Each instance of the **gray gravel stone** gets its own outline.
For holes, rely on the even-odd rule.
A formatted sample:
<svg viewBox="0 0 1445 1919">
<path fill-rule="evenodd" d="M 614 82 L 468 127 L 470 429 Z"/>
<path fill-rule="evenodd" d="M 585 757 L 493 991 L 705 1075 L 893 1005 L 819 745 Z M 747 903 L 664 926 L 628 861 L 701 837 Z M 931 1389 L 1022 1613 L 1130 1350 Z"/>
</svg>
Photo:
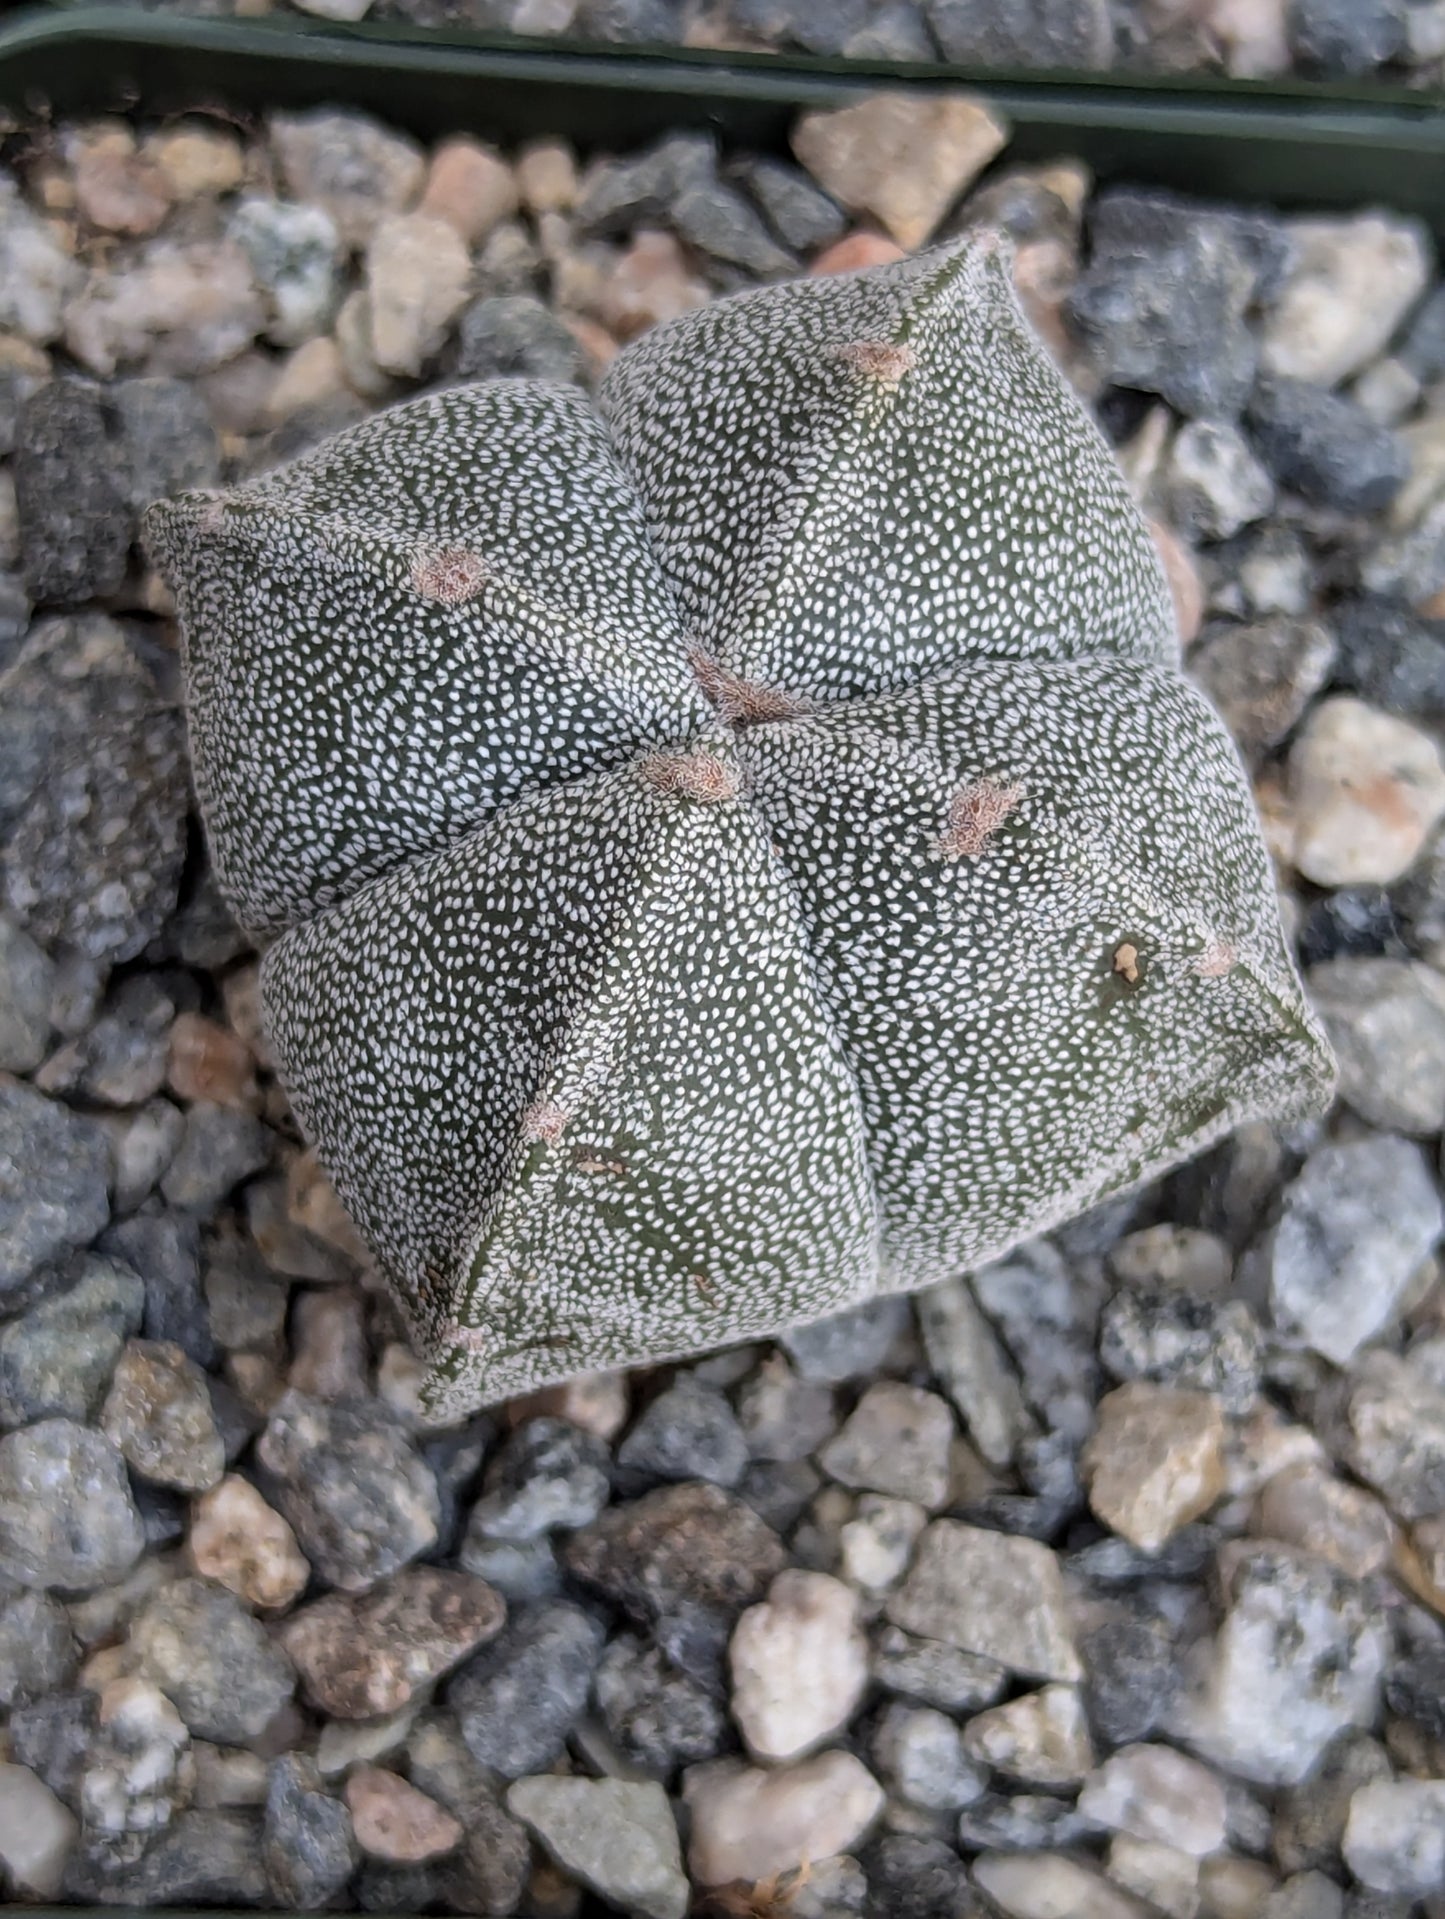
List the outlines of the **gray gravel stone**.
<svg viewBox="0 0 1445 1919">
<path fill-rule="evenodd" d="M 648 1405 L 618 1448 L 617 1459 L 619 1467 L 645 1481 L 706 1480 L 724 1486 L 736 1486 L 750 1462 L 747 1440 L 723 1394 L 685 1373 Z"/>
<path fill-rule="evenodd" d="M 182 721 L 163 699 L 119 627 L 99 614 L 40 622 L 0 682 L 0 830 L 4 836 L 5 889 L 9 908 L 42 943 L 66 942 L 93 959 L 115 962 L 136 956 L 161 927 L 175 903 L 184 853 L 188 791 Z"/>
<path fill-rule="evenodd" d="M 1388 1657 L 1388 1630 L 1363 1588 L 1320 1559 L 1265 1542 L 1239 1557 L 1228 1586 L 1229 1609 L 1211 1647 L 1202 1650 L 1190 1690 L 1178 1702 L 1171 1729 L 1207 1759 L 1246 1780 L 1268 1785 L 1294 1785 L 1307 1776 L 1333 1738 L 1351 1727 L 1370 1724 L 1378 1711 L 1381 1681 Z"/>
<path fill-rule="evenodd" d="M 127 1339 L 141 1328 L 145 1287 L 137 1274 L 121 1262 L 93 1253 L 77 1260 L 69 1288 L 45 1298 L 20 1317 L 0 1327 L 0 1426 L 17 1427 L 47 1416 L 60 1416 L 84 1422 L 96 1411 Z"/>
<path fill-rule="evenodd" d="M 15 477 L 22 545 L 24 585 L 34 602 L 67 605 L 115 594 L 124 580 L 133 524 L 116 449 L 108 433 L 101 388 L 93 382 L 69 378 L 48 382 L 21 404 L 17 426 Z"/>
<path fill-rule="evenodd" d="M 179 1813 L 138 1862 L 120 1867 L 109 1854 L 96 1858 L 73 1853 L 63 1890 L 68 1899 L 143 1908 L 170 1905 L 256 1906 L 265 1903 L 268 1893 L 262 1854 L 260 1823 L 253 1812 L 194 1808 Z"/>
<path fill-rule="evenodd" d="M 206 1245 L 202 1284 L 210 1330 L 217 1345 L 227 1350 L 275 1349 L 284 1331 L 289 1293 L 285 1284 L 275 1279 L 253 1245 L 235 1232 L 223 1232 Z"/>
<path fill-rule="evenodd" d="M 681 1767 L 709 1758 L 726 1744 L 727 1722 L 721 1706 L 705 1689 L 674 1667 L 657 1648 L 630 1634 L 622 1634 L 606 1647 L 593 1678 L 596 1703 L 609 1735 L 624 1758 L 650 1776 L 667 1781 Z"/>
<path fill-rule="evenodd" d="M 922 1536 L 908 1580 L 886 1603 L 887 1619 L 912 1633 L 944 1641 L 1032 1678 L 1074 1681 L 1083 1675 L 1074 1646 L 1057 1559 L 1047 1548 L 1031 1540 L 1009 1537 L 945 1519 L 934 1522 Z"/>
<path fill-rule="evenodd" d="M 78 1809 L 80 1786 L 88 1753 L 93 1749 L 98 1729 L 98 1696 L 88 1689 L 52 1692 L 28 1705 L 17 1705 L 11 1712 L 7 1729 L 13 1758 L 36 1773 L 66 1805 Z"/>
<path fill-rule="evenodd" d="M 1332 1744 L 1303 1784 L 1284 1790 L 1279 1796 L 1272 1834 L 1273 1853 L 1282 1869 L 1291 1873 L 1336 1867 L 1352 1796 L 1364 1785 L 1393 1776 L 1384 1746 L 1364 1732 L 1349 1732 Z"/>
<path fill-rule="evenodd" d="M 65 1418 L 48 1418 L 0 1438 L 0 1572 L 25 1587 L 85 1591 L 120 1580 L 143 1550 L 144 1538 L 119 1452 L 105 1436 Z"/>
<path fill-rule="evenodd" d="M 1443 1218 L 1439 1195 L 1420 1149 L 1405 1139 L 1384 1135 L 1320 1146 L 1285 1190 L 1282 1215 L 1269 1240 L 1266 1257 L 1271 1306 L 1277 1324 L 1297 1332 L 1310 1347 L 1338 1365 L 1345 1365 L 1363 1344 L 1391 1323 L 1415 1271 L 1440 1236 Z"/>
<path fill-rule="evenodd" d="M 869 0 L 841 0 L 824 10 L 810 4 L 810 0 L 731 0 L 728 11 L 732 23 L 739 29 L 771 46 L 795 45 L 815 54 L 837 56 L 861 29 L 870 13 Z"/>
<path fill-rule="evenodd" d="M 161 1181 L 161 1191 L 168 1203 L 182 1210 L 203 1214 L 211 1213 L 234 1188 L 269 1164 L 276 1139 L 270 1128 L 252 1114 L 201 1100 L 187 1110 L 181 1144 Z"/>
<path fill-rule="evenodd" d="M 184 381 L 161 377 L 143 377 L 118 381 L 105 391 L 105 404 L 117 449 L 116 482 L 132 515 L 137 517 L 154 501 L 188 489 L 214 487 L 221 475 L 220 447 L 210 413 L 197 387 Z"/>
<path fill-rule="evenodd" d="M 207 1490 L 223 1476 L 226 1452 L 213 1416 L 206 1376 L 174 1343 L 132 1339 L 119 1357 L 99 1422 L 139 1478 L 195 1494 Z"/>
<path fill-rule="evenodd" d="M 1333 679 L 1381 710 L 1407 715 L 1445 713 L 1445 621 L 1417 617 L 1407 606 L 1363 597 L 1333 606 L 1330 617 L 1339 644 Z"/>
<path fill-rule="evenodd" d="M 1195 420 L 1181 428 L 1171 451 L 1165 484 L 1172 524 L 1187 537 L 1213 541 L 1225 540 L 1268 513 L 1274 501 L 1274 484 L 1239 432 L 1225 423 Z"/>
<path fill-rule="evenodd" d="M 796 1524 L 821 1489 L 822 1476 L 809 1460 L 781 1461 L 764 1461 L 753 1463 L 737 1489 L 744 1502 L 775 1532 L 786 1533 Z"/>
<path fill-rule="evenodd" d="M 740 178 L 762 210 L 768 222 L 783 244 L 797 254 L 809 253 L 826 247 L 846 231 L 847 219 L 841 208 L 799 168 L 778 158 L 765 156 L 747 161 L 740 169 Z"/>
<path fill-rule="evenodd" d="M 119 1864 L 139 1860 L 156 1833 L 169 1826 L 178 1810 L 190 1803 L 194 1788 L 194 1760 L 187 1731 L 171 1702 L 152 1683 L 130 1676 L 112 1681 L 102 1692 L 99 1733 L 88 1756 L 79 1789 L 82 1828 L 97 1857 L 102 1850 Z"/>
<path fill-rule="evenodd" d="M 585 1706 L 605 1636 L 599 1622 L 575 1604 L 559 1600 L 519 1617 L 450 1680 L 446 1700 L 455 1714 L 469 1749 L 480 1764 L 511 1780 L 540 1769 L 555 1760 Z"/>
<path fill-rule="evenodd" d="M 957 1714 L 966 1714 L 995 1703 L 1009 1681 L 1005 1666 L 938 1640 L 923 1637 L 882 1622 L 873 1629 L 871 1673 L 883 1691 Z"/>
<path fill-rule="evenodd" d="M 1361 76 L 1404 54 L 1407 43 L 1407 9 L 1402 0 L 1291 0 L 1287 15 L 1290 46 L 1297 60 L 1329 76 Z"/>
<path fill-rule="evenodd" d="M 1386 1681 L 1385 1696 L 1390 1710 L 1420 1727 L 1434 1740 L 1445 1739 L 1445 1644 L 1436 1644 L 1418 1650 L 1392 1667 Z M 1369 1776 L 1382 1778 L 1384 1771 L 1378 1770 Z"/>
<path fill-rule="evenodd" d="M 1017 1375 L 965 1279 L 944 1281 L 918 1295 L 914 1302 L 927 1358 L 983 1457 L 996 1467 L 1010 1465 L 1021 1443 L 1036 1435 L 1037 1425 L 1024 1402 Z"/>
<path fill-rule="evenodd" d="M 107 981 L 108 967 L 72 949 L 57 955 L 55 986 L 50 1009 L 52 1025 L 64 1038 L 79 1038 L 97 1017 Z M 0 783 L 4 780 L 4 761 L 0 759 Z"/>
<path fill-rule="evenodd" d="M 1217 1396 L 1226 1411 L 1237 1415 L 1248 1411 L 1258 1394 L 1261 1374 L 1261 1334 L 1251 1309 L 1242 1299 L 1218 1300 L 1151 1288 L 1123 1289 L 1109 1302 L 1100 1321 L 1100 1358 L 1105 1369 L 1116 1381 L 1145 1380 L 1164 1385 L 1202 1390 Z"/>
<path fill-rule="evenodd" d="M 278 346 L 295 347 L 327 330 L 340 300 L 339 269 L 342 247 L 335 221 L 323 207 L 250 196 L 238 205 L 228 225 L 228 234 L 248 256 L 257 284 L 266 294 L 270 311 L 267 335 Z"/>
<path fill-rule="evenodd" d="M 565 1873 L 638 1919 L 682 1919 L 690 1904 L 675 1819 L 664 1790 L 654 1783 L 544 1776 L 517 1780 L 507 1795 L 508 1810 L 527 1824 Z"/>
<path fill-rule="evenodd" d="M 873 1767 L 893 1795 L 922 1810 L 941 1813 L 955 1812 L 983 1797 L 989 1782 L 988 1767 L 973 1760 L 964 1749 L 962 1731 L 952 1716 L 932 1708 L 894 1703 L 885 1708 L 872 1729 L 869 1751 Z"/>
<path fill-rule="evenodd" d="M 103 1130 L 95 1121 L 81 1116 L 9 1076 L 0 1074 L 0 1297 L 23 1284 L 43 1264 L 57 1260 L 94 1238 L 108 1218 L 109 1155 Z"/>
<path fill-rule="evenodd" d="M 868 1389 L 836 1437 L 823 1450 L 818 1461 L 827 1474 L 844 1485 L 916 1500 L 935 1509 L 947 1501 L 951 1480 L 951 1459 L 956 1427 L 946 1402 L 939 1395 L 892 1381 L 882 1381 Z"/>
<path fill-rule="evenodd" d="M 164 1585 L 146 1602 L 131 1624 L 127 1647 L 136 1671 L 167 1694 L 194 1735 L 223 1744 L 241 1744 L 258 1736 L 293 1695 L 296 1674 L 281 1648 L 232 1593 L 187 1576 Z"/>
<path fill-rule="evenodd" d="M 360 1857 L 349 1812 L 343 1801 L 325 1790 L 313 1759 L 298 1753 L 286 1753 L 271 1768 L 264 1813 L 262 1847 L 268 1885 L 275 1903 L 311 1911 L 331 1903 L 349 1881 Z"/>
<path fill-rule="evenodd" d="M 883 1368 L 891 1351 L 910 1331 L 910 1309 L 906 1297 L 889 1295 L 850 1310 L 784 1332 L 780 1341 L 801 1378 L 833 1385 L 874 1374 Z"/>
<path fill-rule="evenodd" d="M 1384 1497 L 1393 1512 L 1405 1521 L 1418 1521 L 1445 1509 L 1445 1389 L 1419 1365 L 1390 1352 L 1379 1350 L 1367 1353 L 1344 1386 L 1339 1439 L 1341 1453 L 1356 1474 Z"/>
<path fill-rule="evenodd" d="M 142 1105 L 160 1091 L 167 1074 L 170 1032 L 177 1010 L 174 1000 L 155 976 L 142 973 L 124 981 L 109 999 L 106 1009 L 89 1028 L 52 1054 L 36 1078 L 43 1089 L 83 1102 L 124 1109 Z"/>
<path fill-rule="evenodd" d="M 1191 418 L 1228 419 L 1238 414 L 1251 390 L 1258 351 L 1246 317 L 1278 249 L 1262 224 L 1251 226 L 1235 216 L 1160 194 L 1110 188 L 1095 201 L 1089 215 L 1093 257 L 1066 301 L 1066 313 L 1098 370 L 1109 383 L 1156 393 Z"/>
<path fill-rule="evenodd" d="M 489 294 L 473 302 L 463 313 L 458 324 L 458 347 L 454 370 L 458 380 L 477 380 L 498 377 L 522 377 L 563 382 L 580 381 L 584 368 L 583 352 L 571 332 L 541 300 L 529 292 Z"/>
<path fill-rule="evenodd" d="M 956 1852 L 940 1839 L 904 1832 L 887 1833 L 867 1850 L 863 1860 L 867 1889 L 866 1919 L 970 1919 L 978 1910 L 971 1893 L 968 1870 Z"/>
<path fill-rule="evenodd" d="M 459 1563 L 462 1569 L 487 1581 L 511 1604 L 545 1599 L 556 1595 L 561 1589 L 561 1571 L 552 1540 L 544 1535 L 525 1541 L 491 1540 L 469 1531 L 460 1546 Z"/>
<path fill-rule="evenodd" d="M 1417 961 L 1367 957 L 1337 959 L 1310 969 L 1306 983 L 1340 1061 L 1340 1094 L 1370 1124 L 1384 1130 L 1422 1136 L 1438 1134 L 1445 1125 L 1445 978 Z"/>
<path fill-rule="evenodd" d="M 14 452 L 18 430 L 20 409 L 25 399 L 44 383 L 43 376 L 35 371 L 8 364 L 0 367 L 0 458 L 9 458 Z M 4 208 L 0 212 L 0 233 L 3 229 L 5 217 L 14 207 L 8 180 L 4 193 Z"/>
<path fill-rule="evenodd" d="M 738 1422 L 754 1458 L 780 1465 L 804 1462 L 837 1428 L 832 1391 L 826 1384 L 798 1379 L 782 1353 L 772 1352 L 742 1385 L 738 1398 Z M 744 1496 L 756 1485 L 755 1474 L 749 1474 Z M 799 1508 L 811 1494 L 805 1493 Z"/>
<path fill-rule="evenodd" d="M 1261 380 L 1249 400 L 1249 430 L 1258 454 L 1279 485 L 1315 504 L 1349 514 L 1374 514 L 1389 506 L 1410 470 L 1406 447 L 1391 430 L 1378 424 L 1354 401 L 1305 380 L 1278 378 Z"/>
<path fill-rule="evenodd" d="M 423 154 L 412 140 L 355 111 L 325 109 L 273 115 L 269 133 L 290 198 L 300 203 L 323 208 L 330 215 L 346 248 L 363 247 L 384 215 L 406 207 L 421 187 L 425 164 Z"/>
<path fill-rule="evenodd" d="M 1016 1852 L 1063 1850 L 1095 1835 L 1095 1829 L 1069 1799 L 1040 1794 L 1019 1793 L 1013 1795 L 989 1794 L 962 1810 L 957 1827 L 958 1843 L 966 1850 Z"/>
<path fill-rule="evenodd" d="M 742 268 L 750 276 L 762 278 L 797 271 L 797 259 L 771 236 L 760 215 L 740 192 L 718 179 L 712 178 L 688 185 L 670 202 L 669 217 L 678 234 L 698 251 L 729 266 Z"/>
<path fill-rule="evenodd" d="M 347 1592 L 363 1592 L 435 1544 L 441 1515 L 435 1476 L 415 1448 L 403 1420 L 379 1401 L 349 1400 L 328 1404 L 292 1389 L 277 1404 L 257 1445 L 257 1458 L 274 1480 L 276 1505 L 294 1529 L 303 1552 L 321 1578 Z"/>
<path fill-rule="evenodd" d="M 1112 24 L 1105 0 L 926 0 L 926 15 L 946 60 L 978 67 L 1051 68 L 1064 70 L 1108 67 L 1112 53 Z"/>
<path fill-rule="evenodd" d="M 1189 657 L 1189 669 L 1216 706 L 1246 757 L 1253 760 L 1285 739 L 1330 678 L 1336 655 L 1335 639 L 1325 624 L 1313 619 L 1275 617 L 1257 623 L 1216 627 L 1207 632 Z"/>
<path fill-rule="evenodd" d="M 9 1711 L 26 1706 L 69 1685 L 77 1667 L 77 1651 L 69 1620 L 63 1608 L 47 1593 L 23 1589 L 0 1598 L 0 1705 Z"/>
<path fill-rule="evenodd" d="M 1095 1346 L 1096 1320 L 1104 1288 L 1070 1266 L 1054 1245 L 1038 1239 L 972 1276 L 974 1294 L 996 1330 L 1019 1375 L 1026 1402 L 1051 1431 L 1081 1443 L 1093 1429 L 1093 1407 L 1102 1390 Z"/>
<path fill-rule="evenodd" d="M 54 987 L 55 967 L 47 955 L 12 919 L 0 914 L 0 1071 L 17 1074 L 29 1074 L 45 1056 L 50 1030 L 50 1005 Z"/>
<path fill-rule="evenodd" d="M 10 665 L 21 650 L 29 625 L 33 609 L 31 600 L 19 579 L 8 573 L 0 571 L 0 674 Z"/>
<path fill-rule="evenodd" d="M 589 168 L 583 180 L 574 213 L 578 233 L 603 237 L 665 222 L 669 206 L 687 187 L 707 182 L 716 172 L 717 144 L 710 133 L 689 131 L 669 135 L 635 156 L 624 159 L 602 159 Z"/>
<path fill-rule="evenodd" d="M 1081 1637 L 1080 1651 L 1085 1670 L 1084 1695 L 1090 1725 L 1108 1746 L 1123 1746 L 1146 1740 L 1166 1722 L 1180 1682 L 1172 1636 L 1164 1619 L 1150 1609 L 1119 1606 Z"/>
<path fill-rule="evenodd" d="M 145 1211 L 112 1226 L 103 1237 L 101 1249 L 131 1265 L 144 1279 L 146 1299 L 143 1333 L 148 1339 L 173 1341 L 202 1368 L 213 1366 L 217 1357 L 200 1282 L 200 1228 L 194 1217 L 172 1211 Z"/>
<path fill-rule="evenodd" d="M 515 1542 L 531 1541 L 553 1530 L 578 1528 L 594 1520 L 606 1504 L 611 1490 L 607 1447 L 594 1436 L 560 1418 L 544 1417 L 527 1421 L 510 1436 L 487 1467 L 482 1495 L 473 1506 L 468 1524 L 468 1537 Z"/>
</svg>

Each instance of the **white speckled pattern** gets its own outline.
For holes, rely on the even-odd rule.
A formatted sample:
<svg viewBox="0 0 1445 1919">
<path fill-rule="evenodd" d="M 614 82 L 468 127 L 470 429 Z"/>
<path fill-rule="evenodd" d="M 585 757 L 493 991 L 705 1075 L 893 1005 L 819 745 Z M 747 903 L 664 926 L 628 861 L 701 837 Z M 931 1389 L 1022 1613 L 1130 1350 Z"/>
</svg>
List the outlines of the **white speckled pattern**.
<svg viewBox="0 0 1445 1919">
<path fill-rule="evenodd" d="M 1327 1102 L 1334 1068 L 1284 945 L 1249 788 L 1222 723 L 1182 676 L 1162 570 L 1107 447 L 1021 319 L 998 248 L 975 239 L 881 269 L 739 294 L 655 331 L 618 358 L 599 400 L 521 380 L 450 390 L 394 407 L 259 483 L 152 509 L 147 536 L 181 603 L 196 774 L 220 878 L 243 923 L 274 942 L 262 970 L 269 1035 L 296 1112 L 396 1290 L 429 1372 L 430 1409 L 452 1415 L 586 1368 L 637 1364 L 769 1332 L 980 1261 L 1198 1150 L 1251 1115 L 1303 1115 Z"/>
</svg>

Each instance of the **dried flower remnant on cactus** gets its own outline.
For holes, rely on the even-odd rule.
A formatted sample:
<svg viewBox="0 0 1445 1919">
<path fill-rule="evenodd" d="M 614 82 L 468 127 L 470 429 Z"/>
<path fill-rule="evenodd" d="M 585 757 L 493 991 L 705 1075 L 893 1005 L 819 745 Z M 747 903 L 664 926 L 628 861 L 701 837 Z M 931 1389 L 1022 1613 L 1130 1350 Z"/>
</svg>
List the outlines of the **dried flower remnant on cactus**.
<svg viewBox="0 0 1445 1919">
<path fill-rule="evenodd" d="M 998 246 L 966 240 L 878 269 L 739 293 L 655 330 L 618 356 L 598 397 L 521 379 L 442 391 L 392 408 L 226 499 L 185 496 L 152 511 L 147 536 L 181 606 L 196 778 L 220 884 L 266 951 L 262 990 L 270 1041 L 298 1116 L 387 1275 L 429 1369 L 427 1407 L 442 1417 L 585 1370 L 656 1361 L 783 1328 L 977 1263 L 1205 1147 L 1248 1116 L 1303 1116 L 1328 1100 L 1334 1067 L 1286 950 L 1248 784 L 1221 722 L 1183 675 L 1162 567 L 1107 448 L 1023 320 Z"/>
</svg>

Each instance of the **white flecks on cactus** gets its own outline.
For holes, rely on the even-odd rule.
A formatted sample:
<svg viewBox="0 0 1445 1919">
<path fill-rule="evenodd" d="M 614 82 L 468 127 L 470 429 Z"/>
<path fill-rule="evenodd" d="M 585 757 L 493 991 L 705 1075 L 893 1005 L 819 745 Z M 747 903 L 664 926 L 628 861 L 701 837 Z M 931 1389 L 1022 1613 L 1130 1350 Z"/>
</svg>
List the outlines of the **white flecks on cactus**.
<svg viewBox="0 0 1445 1919">
<path fill-rule="evenodd" d="M 1109 450 L 1024 322 L 997 243 L 985 237 L 875 269 L 740 293 L 660 327 L 618 357 L 598 398 L 521 379 L 448 390 L 391 409 L 231 495 L 190 495 L 151 511 L 147 537 L 181 607 L 197 785 L 223 890 L 246 927 L 274 940 L 262 968 L 268 1038 L 301 1123 L 390 1281 L 426 1360 L 428 1413 L 451 1414 L 579 1372 L 683 1355 L 941 1280 L 1198 1151 L 1248 1116 L 1298 1117 L 1329 1097 L 1333 1062 L 1286 951 L 1250 791 L 1224 727 L 1183 677 L 1164 573 Z"/>
</svg>

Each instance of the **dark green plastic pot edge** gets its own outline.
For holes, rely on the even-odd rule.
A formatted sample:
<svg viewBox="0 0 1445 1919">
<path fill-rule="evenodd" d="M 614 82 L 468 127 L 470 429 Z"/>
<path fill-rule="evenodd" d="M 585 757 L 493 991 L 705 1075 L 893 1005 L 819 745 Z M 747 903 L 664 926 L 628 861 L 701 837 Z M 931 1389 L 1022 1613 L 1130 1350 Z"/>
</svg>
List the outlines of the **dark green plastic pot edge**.
<svg viewBox="0 0 1445 1919">
<path fill-rule="evenodd" d="M 1009 161 L 1077 155 L 1103 180 L 1135 180 L 1211 196 L 1322 210 L 1380 203 L 1420 216 L 1445 240 L 1445 102 L 1434 95 L 1312 83 L 1120 78 L 1112 75 L 1001 76 L 941 65 L 894 67 L 776 55 L 664 49 L 620 50 L 494 35 L 426 34 L 387 22 L 343 26 L 289 14 L 260 21 L 210 20 L 68 1 L 16 14 L 0 26 L 0 105 L 18 120 L 122 108 L 158 116 L 200 106 L 241 114 L 334 102 L 373 112 L 426 138 L 461 130 L 508 142 L 542 132 L 563 133 L 584 149 L 626 150 L 673 126 L 709 127 L 728 143 L 781 152 L 799 109 L 840 104 L 884 84 L 918 91 L 966 84 L 1004 112 L 1012 126 Z"/>
</svg>

